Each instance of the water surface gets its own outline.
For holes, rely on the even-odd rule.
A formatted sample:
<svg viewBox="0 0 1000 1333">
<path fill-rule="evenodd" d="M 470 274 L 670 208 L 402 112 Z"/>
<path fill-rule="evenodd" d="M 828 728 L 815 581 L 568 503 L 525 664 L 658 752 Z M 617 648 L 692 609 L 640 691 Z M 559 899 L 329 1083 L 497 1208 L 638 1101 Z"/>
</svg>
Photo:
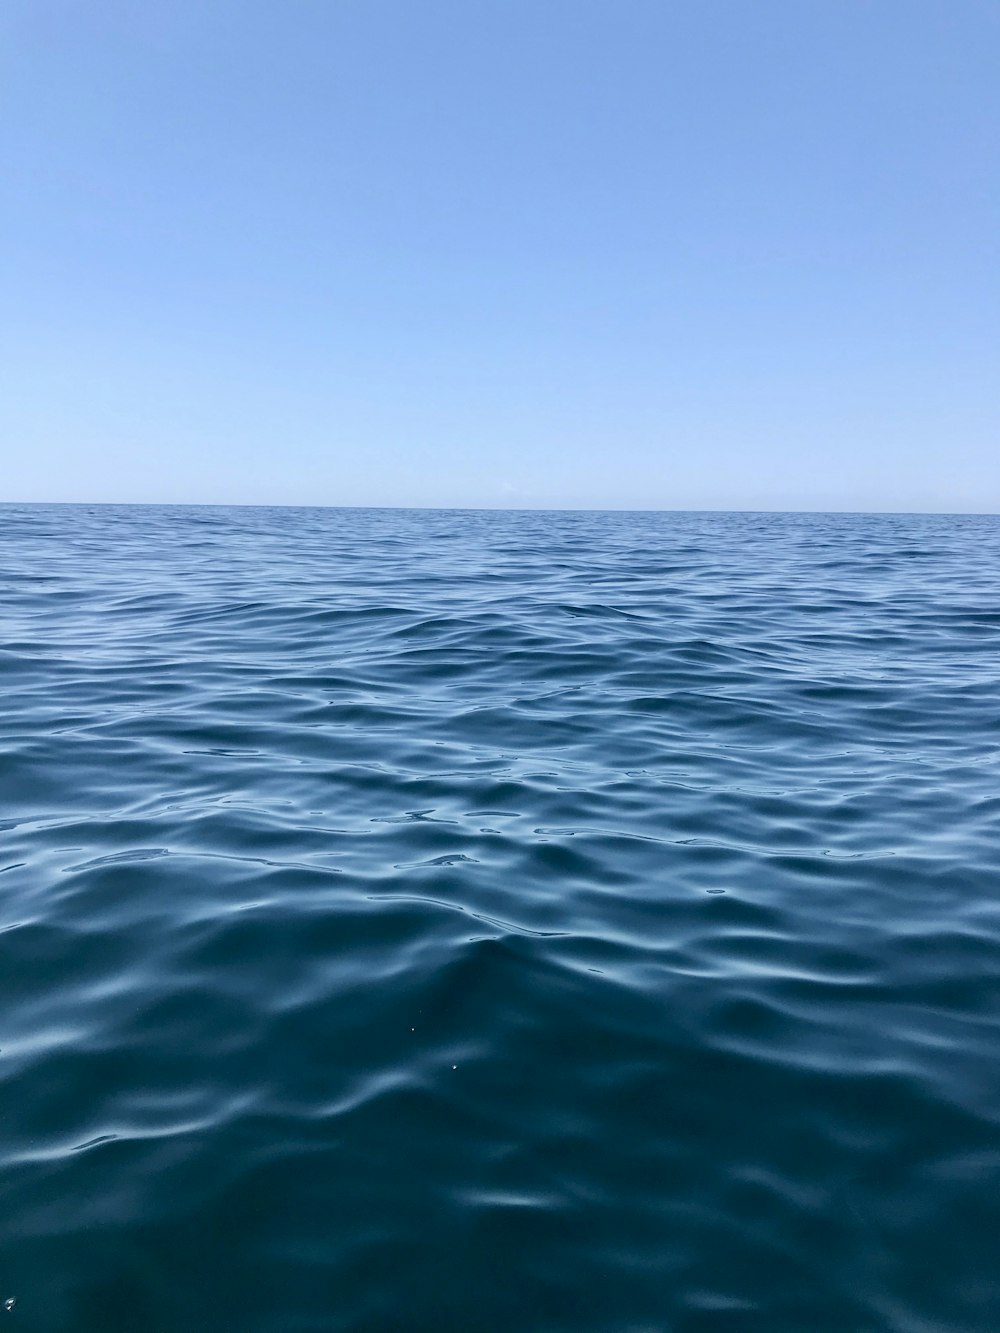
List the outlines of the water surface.
<svg viewBox="0 0 1000 1333">
<path fill-rule="evenodd" d="M 9 506 L 0 510 L 0 1256 L 0 1326 L 51 1333 L 994 1333 L 1000 1328 L 1000 520 L 989 517 L 530 513 Z"/>
</svg>

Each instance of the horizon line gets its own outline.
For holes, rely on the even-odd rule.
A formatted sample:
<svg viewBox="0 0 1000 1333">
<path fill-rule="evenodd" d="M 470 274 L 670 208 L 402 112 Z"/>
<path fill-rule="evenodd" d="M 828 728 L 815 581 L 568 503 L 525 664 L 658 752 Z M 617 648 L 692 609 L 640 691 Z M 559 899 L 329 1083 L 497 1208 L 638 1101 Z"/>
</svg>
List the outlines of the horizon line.
<svg viewBox="0 0 1000 1333">
<path fill-rule="evenodd" d="M 41 507 L 172 508 L 359 510 L 440 513 L 663 514 L 740 514 L 878 516 L 971 517 L 1000 517 L 1000 510 L 864 509 L 810 508 L 799 509 L 779 508 L 726 508 L 706 507 L 556 506 L 353 504 L 248 501 L 126 500 L 33 500 L 0 499 L 0 508 L 36 506 Z"/>
</svg>

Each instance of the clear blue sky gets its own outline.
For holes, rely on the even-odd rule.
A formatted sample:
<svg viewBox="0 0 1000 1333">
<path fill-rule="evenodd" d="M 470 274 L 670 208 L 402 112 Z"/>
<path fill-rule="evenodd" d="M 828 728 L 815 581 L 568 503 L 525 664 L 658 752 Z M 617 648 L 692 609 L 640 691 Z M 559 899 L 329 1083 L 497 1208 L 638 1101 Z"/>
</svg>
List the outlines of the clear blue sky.
<svg viewBox="0 0 1000 1333">
<path fill-rule="evenodd" d="M 0 9 L 0 186 L 2 499 L 550 507 L 1000 510 L 1000 5 L 992 0 L 112 0 L 5 0 Z"/>
</svg>

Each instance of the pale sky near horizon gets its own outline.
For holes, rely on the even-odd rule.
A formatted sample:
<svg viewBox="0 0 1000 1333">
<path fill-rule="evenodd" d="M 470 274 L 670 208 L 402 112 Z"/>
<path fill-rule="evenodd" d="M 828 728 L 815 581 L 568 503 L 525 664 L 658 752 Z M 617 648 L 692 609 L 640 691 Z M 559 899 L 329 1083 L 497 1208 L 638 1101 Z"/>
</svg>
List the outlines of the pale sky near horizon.
<svg viewBox="0 0 1000 1333">
<path fill-rule="evenodd" d="M 442 506 L 1000 511 L 1000 4 L 990 0 L 178 0 L 7 0 L 0 10 L 1 499 Z"/>
</svg>

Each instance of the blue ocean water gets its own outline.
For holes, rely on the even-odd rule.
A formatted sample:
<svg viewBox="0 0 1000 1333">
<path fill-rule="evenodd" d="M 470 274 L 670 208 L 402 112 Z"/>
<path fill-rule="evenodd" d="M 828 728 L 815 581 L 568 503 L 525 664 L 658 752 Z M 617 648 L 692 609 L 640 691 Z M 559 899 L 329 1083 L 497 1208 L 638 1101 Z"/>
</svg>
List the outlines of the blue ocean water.
<svg viewBox="0 0 1000 1333">
<path fill-rule="evenodd" d="M 1000 1319 L 1000 519 L 988 517 L 5 506 L 0 512 L 0 1306 L 0 1326 L 55 1333 L 997 1333 Z"/>
</svg>

